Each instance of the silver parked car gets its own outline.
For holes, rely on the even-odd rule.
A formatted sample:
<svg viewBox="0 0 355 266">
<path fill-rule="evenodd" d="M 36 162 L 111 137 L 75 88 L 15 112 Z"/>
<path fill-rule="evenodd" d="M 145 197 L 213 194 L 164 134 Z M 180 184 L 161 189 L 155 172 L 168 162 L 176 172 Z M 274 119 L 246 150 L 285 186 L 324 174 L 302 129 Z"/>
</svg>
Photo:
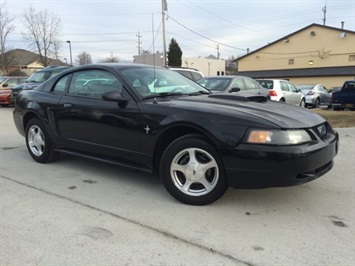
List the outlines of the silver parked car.
<svg viewBox="0 0 355 266">
<path fill-rule="evenodd" d="M 271 100 L 285 102 L 291 104 L 300 106 L 305 107 L 305 97 L 302 93 L 294 84 L 287 80 L 271 79 L 256 79 L 256 80 L 260 85 L 269 90 L 269 93 Z"/>
<path fill-rule="evenodd" d="M 321 105 L 325 105 L 329 107 L 331 106 L 331 93 L 329 93 L 327 89 L 321 84 L 307 84 L 303 85 L 298 85 L 297 88 L 300 89 L 305 96 L 306 103 L 306 107 L 310 106 L 314 108 L 318 108 Z"/>
<path fill-rule="evenodd" d="M 204 87 L 213 92 L 224 92 L 245 94 L 249 94 L 260 95 L 270 99 L 268 90 L 263 87 L 257 82 L 253 79 L 243 76 L 214 76 L 210 77 L 205 77 L 197 81 L 197 83 Z"/>
</svg>

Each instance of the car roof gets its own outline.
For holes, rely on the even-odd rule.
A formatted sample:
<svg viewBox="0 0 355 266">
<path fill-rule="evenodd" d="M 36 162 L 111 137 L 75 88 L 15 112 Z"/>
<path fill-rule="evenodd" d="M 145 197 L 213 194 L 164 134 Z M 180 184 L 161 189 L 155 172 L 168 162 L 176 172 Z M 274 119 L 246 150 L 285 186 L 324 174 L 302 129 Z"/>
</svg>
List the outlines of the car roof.
<svg viewBox="0 0 355 266">
<path fill-rule="evenodd" d="M 264 78 L 266 79 L 262 78 L 264 79 L 259 78 L 255 80 L 264 80 L 277 81 L 284 81 L 291 82 L 289 80 L 279 79 L 270 79 Z"/>
<path fill-rule="evenodd" d="M 105 67 L 114 68 L 133 68 L 138 67 L 145 68 L 152 68 L 163 69 L 162 67 L 149 65 L 144 64 L 130 63 L 94 63 L 96 64 L 91 64 L 79 66 L 76 66 L 69 69 L 73 70 L 85 68 Z"/>
<path fill-rule="evenodd" d="M 0 76 L 0 78 L 27 78 L 29 77 L 23 76 Z"/>
<path fill-rule="evenodd" d="M 229 77 L 229 79 L 232 78 L 240 78 L 238 77 L 245 78 L 250 78 L 250 77 L 239 75 L 228 75 L 226 76 L 212 76 L 204 77 L 205 79 L 212 78 L 228 79 Z"/>
</svg>

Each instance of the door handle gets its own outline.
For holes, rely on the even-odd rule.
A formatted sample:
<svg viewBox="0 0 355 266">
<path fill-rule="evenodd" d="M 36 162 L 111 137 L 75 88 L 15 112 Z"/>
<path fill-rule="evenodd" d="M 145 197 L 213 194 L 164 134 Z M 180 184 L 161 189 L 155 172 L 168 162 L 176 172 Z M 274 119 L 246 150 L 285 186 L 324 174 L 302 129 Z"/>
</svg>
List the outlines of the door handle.
<svg viewBox="0 0 355 266">
<path fill-rule="evenodd" d="M 63 107 L 67 109 L 72 108 L 73 108 L 73 105 L 68 103 L 64 104 Z"/>
</svg>

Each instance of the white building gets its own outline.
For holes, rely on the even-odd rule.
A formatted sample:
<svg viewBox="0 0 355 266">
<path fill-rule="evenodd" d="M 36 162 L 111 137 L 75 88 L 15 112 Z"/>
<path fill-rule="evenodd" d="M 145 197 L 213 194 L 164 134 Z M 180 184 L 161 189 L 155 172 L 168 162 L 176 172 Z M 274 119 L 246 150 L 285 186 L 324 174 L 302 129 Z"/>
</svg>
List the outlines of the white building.
<svg viewBox="0 0 355 266">
<path fill-rule="evenodd" d="M 180 67 L 187 68 L 193 68 L 198 70 L 206 76 L 210 76 L 225 75 L 225 60 L 209 58 L 196 58 L 192 57 L 190 58 L 186 57 L 182 57 L 182 66 Z M 163 58 L 163 53 L 157 53 L 155 54 L 144 54 L 133 56 L 134 60 L 133 59 L 134 63 L 143 64 L 153 65 L 162 67 L 164 65 Z"/>
</svg>

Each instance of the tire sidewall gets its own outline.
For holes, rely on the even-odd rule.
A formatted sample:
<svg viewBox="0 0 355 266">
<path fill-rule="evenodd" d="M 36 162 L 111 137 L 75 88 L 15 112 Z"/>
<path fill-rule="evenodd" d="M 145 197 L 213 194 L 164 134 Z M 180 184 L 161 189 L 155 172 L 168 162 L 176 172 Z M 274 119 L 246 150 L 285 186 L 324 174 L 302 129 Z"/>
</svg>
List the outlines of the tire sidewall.
<svg viewBox="0 0 355 266">
<path fill-rule="evenodd" d="M 300 107 L 305 108 L 307 107 L 305 99 L 304 98 L 301 100 Z"/>
<path fill-rule="evenodd" d="M 204 205 L 209 204 L 217 200 L 222 197 L 226 190 L 228 186 L 227 185 L 225 174 L 224 167 L 219 154 L 214 147 L 209 144 L 204 140 L 202 136 L 196 135 L 186 135 L 177 139 L 168 146 L 164 152 L 160 164 L 160 175 L 163 183 L 167 191 L 176 199 L 186 204 L 195 205 Z M 193 196 L 187 195 L 180 191 L 175 185 L 172 179 L 170 172 L 170 167 L 173 160 L 176 155 L 181 151 L 188 148 L 196 148 L 204 150 L 210 154 L 214 159 L 218 166 L 219 175 L 217 183 L 214 189 L 205 195 L 199 196 Z"/>
<path fill-rule="evenodd" d="M 28 151 L 33 159 L 37 162 L 41 163 L 45 163 L 51 161 L 52 158 L 53 160 L 53 156 L 52 145 L 49 136 L 42 121 L 38 118 L 32 118 L 28 123 L 26 127 L 26 144 Z M 38 127 L 42 132 L 44 139 L 45 146 L 43 154 L 39 156 L 37 156 L 32 152 L 30 147 L 29 146 L 29 136 L 28 138 L 29 133 L 29 129 L 34 125 Z"/>
<path fill-rule="evenodd" d="M 315 104 L 314 108 L 315 106 L 315 108 L 319 108 L 320 104 L 320 100 L 321 99 L 317 98 Z"/>
</svg>

